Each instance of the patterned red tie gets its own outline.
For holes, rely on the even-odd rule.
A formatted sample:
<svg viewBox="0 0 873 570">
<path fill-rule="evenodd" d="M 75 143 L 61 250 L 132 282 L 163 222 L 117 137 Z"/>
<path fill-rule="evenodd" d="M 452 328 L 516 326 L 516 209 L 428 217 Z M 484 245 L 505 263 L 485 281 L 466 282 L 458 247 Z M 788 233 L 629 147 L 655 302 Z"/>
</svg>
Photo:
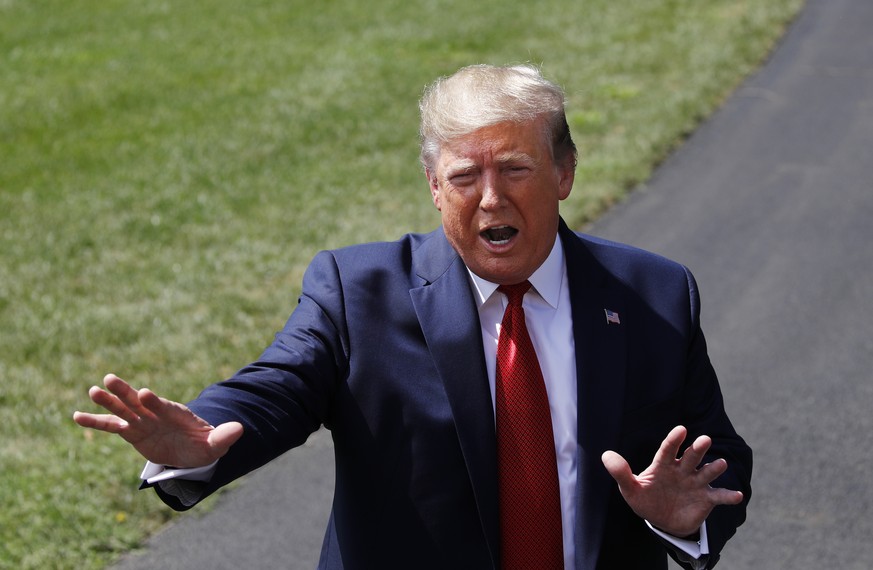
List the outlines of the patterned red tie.
<svg viewBox="0 0 873 570">
<path fill-rule="evenodd" d="M 526 281 L 515 285 L 498 287 L 509 299 L 502 323 L 498 342 L 496 374 L 496 429 L 498 445 L 498 457 L 501 539 L 502 570 L 563 569 L 562 524 L 556 458 L 550 410 L 542 373 L 526 326 L 522 300 L 531 285 Z"/>
</svg>

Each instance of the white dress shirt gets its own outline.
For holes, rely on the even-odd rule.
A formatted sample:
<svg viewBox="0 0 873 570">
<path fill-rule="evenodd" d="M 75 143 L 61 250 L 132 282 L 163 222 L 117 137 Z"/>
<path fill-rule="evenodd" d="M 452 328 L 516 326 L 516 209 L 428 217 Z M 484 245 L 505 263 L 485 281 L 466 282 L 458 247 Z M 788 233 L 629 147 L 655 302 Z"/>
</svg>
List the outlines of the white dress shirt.
<svg viewBox="0 0 873 570">
<path fill-rule="evenodd" d="M 538 358 L 549 400 L 555 444 L 562 511 L 562 522 L 565 568 L 574 568 L 575 488 L 577 464 L 577 438 L 576 434 L 577 394 L 575 349 L 569 296 L 563 251 L 559 238 L 547 259 L 529 279 L 533 287 L 524 296 L 523 305 L 527 327 Z M 484 280 L 469 271 L 478 308 L 488 378 L 494 407 L 496 354 L 502 319 L 508 301 L 505 295 L 497 292 L 498 285 Z"/>
<path fill-rule="evenodd" d="M 557 238 L 549 256 L 529 279 L 532 287 L 524 296 L 523 305 L 527 327 L 538 358 L 549 400 L 556 454 L 562 512 L 562 522 L 565 568 L 575 568 L 575 551 L 574 534 L 576 515 L 575 489 L 577 474 L 577 385 L 575 345 L 565 259 L 561 240 Z M 494 407 L 496 355 L 501 322 L 509 299 L 503 294 L 497 292 L 498 285 L 484 280 L 468 270 L 479 314 L 487 372 Z M 699 542 L 675 538 L 649 525 L 655 533 L 673 544 L 694 559 L 708 553 L 704 523 Z"/>
<path fill-rule="evenodd" d="M 575 348 L 564 252 L 560 239 L 556 239 L 549 256 L 529 279 L 533 287 L 524 296 L 523 305 L 527 327 L 541 367 L 549 400 L 555 444 L 561 504 L 565 568 L 575 568 L 574 534 L 576 515 L 575 489 L 577 474 L 577 390 Z M 506 296 L 497 292 L 498 285 L 482 279 L 468 270 L 479 314 L 487 373 L 494 407 L 496 354 L 501 322 L 507 303 Z M 147 462 L 141 477 L 149 483 L 157 483 L 167 492 L 180 498 L 187 504 L 193 504 L 197 498 L 185 496 L 184 485 L 179 486 L 174 479 L 208 481 L 215 469 L 215 465 L 192 469 L 169 469 Z M 693 560 L 708 553 L 705 524 L 701 528 L 700 542 L 679 539 L 648 526 L 657 534 L 673 544 Z"/>
</svg>

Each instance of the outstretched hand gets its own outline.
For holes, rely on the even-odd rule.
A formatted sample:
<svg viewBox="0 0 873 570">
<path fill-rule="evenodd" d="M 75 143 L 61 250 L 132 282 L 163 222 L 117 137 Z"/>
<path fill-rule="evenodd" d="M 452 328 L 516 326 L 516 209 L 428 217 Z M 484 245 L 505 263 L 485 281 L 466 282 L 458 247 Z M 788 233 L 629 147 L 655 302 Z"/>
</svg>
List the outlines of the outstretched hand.
<svg viewBox="0 0 873 570">
<path fill-rule="evenodd" d="M 633 474 L 627 461 L 616 452 L 608 451 L 602 455 L 602 462 L 610 474 L 617 481 L 621 493 L 627 503 L 636 514 L 664 532 L 680 538 L 690 536 L 697 532 L 715 506 L 740 504 L 744 495 L 738 491 L 710 487 L 710 483 L 727 470 L 727 463 L 724 458 L 699 466 L 712 443 L 708 436 L 700 436 L 677 458 L 680 447 L 687 435 L 686 427 L 676 426 L 668 435 L 662 443 L 651 465 L 637 476 Z"/>
<path fill-rule="evenodd" d="M 73 418 L 80 426 L 118 434 L 148 460 L 158 464 L 184 468 L 190 468 L 208 465 L 226 454 L 231 445 L 241 437 L 243 430 L 242 424 L 233 421 L 214 428 L 182 404 L 162 398 L 145 388 L 136 390 L 123 380 L 111 373 L 104 378 L 105 390 L 95 386 L 89 390 L 90 399 L 110 414 L 98 414 L 75 412 Z"/>
</svg>

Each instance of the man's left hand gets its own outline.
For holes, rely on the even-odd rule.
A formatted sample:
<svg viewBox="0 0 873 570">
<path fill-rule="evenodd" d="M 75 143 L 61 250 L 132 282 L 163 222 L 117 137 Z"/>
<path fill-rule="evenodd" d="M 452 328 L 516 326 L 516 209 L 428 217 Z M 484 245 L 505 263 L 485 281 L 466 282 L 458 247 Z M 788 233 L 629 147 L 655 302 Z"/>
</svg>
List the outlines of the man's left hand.
<svg viewBox="0 0 873 570">
<path fill-rule="evenodd" d="M 713 443 L 708 436 L 700 436 L 678 457 L 680 447 L 687 436 L 687 429 L 678 425 L 668 434 L 657 452 L 651 465 L 638 475 L 634 475 L 627 461 L 615 451 L 606 451 L 602 456 L 602 462 L 610 474 L 617 481 L 621 493 L 627 503 L 635 513 L 660 530 L 679 538 L 694 536 L 714 507 L 718 505 L 734 505 L 742 502 L 743 494 L 738 491 L 710 487 L 710 483 L 727 470 L 727 462 L 722 458 L 701 466 L 700 462 Z"/>
</svg>

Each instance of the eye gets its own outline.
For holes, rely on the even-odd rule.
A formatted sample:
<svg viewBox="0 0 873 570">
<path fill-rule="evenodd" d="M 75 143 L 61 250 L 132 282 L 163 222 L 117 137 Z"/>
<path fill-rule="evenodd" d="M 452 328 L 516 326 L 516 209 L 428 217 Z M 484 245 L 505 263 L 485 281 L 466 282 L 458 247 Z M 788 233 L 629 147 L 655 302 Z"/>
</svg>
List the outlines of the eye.
<svg viewBox="0 0 873 570">
<path fill-rule="evenodd" d="M 530 167 L 523 165 L 509 165 L 504 169 L 504 173 L 508 176 L 513 178 L 517 178 L 525 176 L 531 171 Z"/>
<path fill-rule="evenodd" d="M 448 177 L 448 180 L 451 185 L 458 187 L 469 186 L 475 181 L 475 177 L 474 173 L 470 172 L 462 172 L 460 173 L 454 174 Z"/>
</svg>

